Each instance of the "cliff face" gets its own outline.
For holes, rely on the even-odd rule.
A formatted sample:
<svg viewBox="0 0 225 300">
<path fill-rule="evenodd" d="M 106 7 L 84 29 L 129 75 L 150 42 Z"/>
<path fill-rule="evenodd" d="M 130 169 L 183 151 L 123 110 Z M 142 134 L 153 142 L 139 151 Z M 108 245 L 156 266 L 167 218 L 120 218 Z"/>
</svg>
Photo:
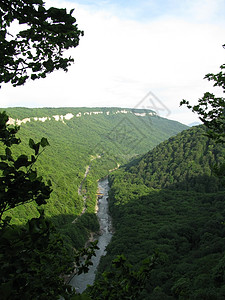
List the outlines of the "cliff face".
<svg viewBox="0 0 225 300">
<path fill-rule="evenodd" d="M 32 117 L 27 117 L 20 120 L 21 119 L 14 119 L 10 117 L 8 123 L 9 124 L 13 125 L 15 124 L 19 126 L 24 123 L 24 124 L 28 122 L 35 121 L 39 121 L 44 122 L 48 120 L 52 120 L 59 121 L 63 122 L 65 125 L 65 121 L 67 121 L 73 118 L 78 118 L 84 116 L 99 115 L 104 114 L 108 116 L 110 115 L 125 114 L 134 114 L 132 115 L 139 117 L 154 116 L 158 115 L 153 111 L 146 111 L 140 110 L 140 112 L 137 111 L 139 110 L 119 109 L 117 110 L 113 109 L 106 111 L 107 110 L 102 111 L 100 110 L 92 111 L 88 111 L 88 107 L 86 111 L 81 111 L 75 112 L 75 116 L 73 113 L 69 112 L 64 115 L 58 115 L 60 114 L 50 116 L 36 117 L 38 116 Z M 45 113 L 44 110 L 43 113 Z"/>
</svg>

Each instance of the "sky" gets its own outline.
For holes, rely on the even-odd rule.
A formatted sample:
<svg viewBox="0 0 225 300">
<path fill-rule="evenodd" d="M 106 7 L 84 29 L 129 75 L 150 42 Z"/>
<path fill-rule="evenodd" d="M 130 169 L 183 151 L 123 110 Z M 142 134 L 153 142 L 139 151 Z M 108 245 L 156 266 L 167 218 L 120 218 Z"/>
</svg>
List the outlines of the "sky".
<svg viewBox="0 0 225 300">
<path fill-rule="evenodd" d="M 75 7 L 74 15 L 77 21 L 79 29 L 84 31 L 84 35 L 81 39 L 79 46 L 68 51 L 68 55 L 74 56 L 75 62 L 70 68 L 68 72 L 56 71 L 46 78 L 28 82 L 23 86 L 15 88 L 5 83 L 0 90 L 0 107 L 105 107 L 146 108 L 155 110 L 159 115 L 186 124 L 198 121 L 198 117 L 185 107 L 179 107 L 179 103 L 183 99 L 189 100 L 194 105 L 205 91 L 213 92 L 218 96 L 222 96 L 222 91 L 211 83 L 203 79 L 206 73 L 219 73 L 219 66 L 224 63 L 225 51 L 222 46 L 225 42 L 225 19 L 223 15 L 225 4 L 225 0 L 66 0 L 46 0 L 46 7 L 52 6 L 70 9 Z"/>
</svg>

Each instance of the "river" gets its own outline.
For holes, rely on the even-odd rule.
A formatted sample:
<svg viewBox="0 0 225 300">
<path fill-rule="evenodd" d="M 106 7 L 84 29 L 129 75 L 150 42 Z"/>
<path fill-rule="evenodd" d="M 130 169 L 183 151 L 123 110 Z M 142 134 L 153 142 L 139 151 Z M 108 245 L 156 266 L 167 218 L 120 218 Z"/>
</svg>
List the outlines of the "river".
<svg viewBox="0 0 225 300">
<path fill-rule="evenodd" d="M 99 220 L 100 226 L 100 232 L 101 234 L 97 237 L 99 250 L 96 251 L 96 256 L 93 257 L 92 260 L 93 265 L 89 267 L 89 272 L 85 274 L 77 275 L 72 278 L 69 283 L 71 285 L 75 288 L 78 293 L 82 293 L 86 289 L 87 285 L 92 285 L 94 281 L 95 277 L 95 273 L 101 257 L 106 254 L 105 248 L 109 243 L 112 237 L 112 225 L 108 210 L 108 200 L 107 202 L 109 187 L 108 182 L 108 178 L 98 181 L 98 186 L 99 192 L 103 194 L 102 198 L 98 200 L 98 208 L 97 215 Z"/>
</svg>

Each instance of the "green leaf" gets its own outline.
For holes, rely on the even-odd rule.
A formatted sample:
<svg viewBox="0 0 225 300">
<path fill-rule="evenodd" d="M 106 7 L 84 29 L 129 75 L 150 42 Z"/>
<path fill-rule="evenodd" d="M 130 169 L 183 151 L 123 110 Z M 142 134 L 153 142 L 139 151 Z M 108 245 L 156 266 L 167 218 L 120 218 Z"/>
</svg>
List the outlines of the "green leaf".
<svg viewBox="0 0 225 300">
<path fill-rule="evenodd" d="M 12 153 L 10 149 L 7 147 L 5 150 L 6 155 L 9 157 L 11 157 Z"/>
<path fill-rule="evenodd" d="M 0 155 L 0 159 L 3 160 L 7 160 L 7 156 L 5 155 Z"/>
<path fill-rule="evenodd" d="M 31 74 L 31 79 L 34 80 L 38 78 L 39 77 L 35 74 Z"/>
<path fill-rule="evenodd" d="M 8 164 L 4 162 L 0 162 L 0 168 L 1 170 L 5 170 L 8 166 Z"/>
<path fill-rule="evenodd" d="M 26 167 L 30 165 L 30 161 L 29 163 L 28 158 L 26 155 L 20 155 L 17 160 L 16 160 L 14 164 L 16 169 L 20 169 L 19 168 L 24 166 L 25 167 Z"/>
<path fill-rule="evenodd" d="M 44 138 L 44 136 L 41 140 L 41 146 L 44 147 L 49 146 L 49 142 L 48 142 L 47 138 Z"/>
<path fill-rule="evenodd" d="M 33 149 L 35 150 L 35 155 L 38 155 L 40 146 L 40 142 L 39 142 L 35 144 Z"/>
<path fill-rule="evenodd" d="M 35 143 L 33 139 L 30 138 L 29 141 L 29 145 L 31 149 L 35 149 L 34 146 L 35 148 Z"/>
<path fill-rule="evenodd" d="M 34 181 L 37 177 L 37 172 L 32 170 L 29 174 L 29 176 L 28 176 L 31 181 Z"/>
</svg>

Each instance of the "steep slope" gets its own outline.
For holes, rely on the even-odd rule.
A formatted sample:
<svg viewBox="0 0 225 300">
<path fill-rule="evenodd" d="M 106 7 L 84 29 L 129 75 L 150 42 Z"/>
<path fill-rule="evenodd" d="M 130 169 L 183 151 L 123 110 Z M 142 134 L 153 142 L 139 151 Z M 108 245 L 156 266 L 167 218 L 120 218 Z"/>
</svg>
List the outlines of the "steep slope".
<svg viewBox="0 0 225 300">
<path fill-rule="evenodd" d="M 143 179 L 143 183 L 149 187 L 158 188 L 163 188 L 168 187 L 172 189 L 179 189 L 186 190 L 193 189 L 200 192 L 216 192 L 220 187 L 217 177 L 212 177 L 213 166 L 222 162 L 225 155 L 225 150 L 224 146 L 220 144 L 216 145 L 213 141 L 209 140 L 205 135 L 205 130 L 203 126 L 198 126 L 182 132 L 155 147 L 154 149 L 143 156 L 139 163 L 132 167 L 128 168 L 130 172 L 136 174 Z"/>
<path fill-rule="evenodd" d="M 162 143 L 140 158 L 119 169 L 110 175 L 111 188 L 110 193 L 110 209 L 113 219 L 115 233 L 107 249 L 107 255 L 102 259 L 99 271 L 106 270 L 114 256 L 124 253 L 130 263 L 138 266 L 142 260 L 156 252 L 160 254 L 161 261 L 157 267 L 151 272 L 151 276 L 140 299 L 225 299 L 223 279 L 225 275 L 224 259 L 225 255 L 225 229 L 224 225 L 225 213 L 224 201 L 225 195 L 223 182 L 211 173 L 212 164 L 222 162 L 225 154 L 225 147 L 213 143 L 204 135 L 205 131 L 203 127 L 196 127 L 184 131 Z"/>
<path fill-rule="evenodd" d="M 167 138 L 187 127 L 185 125 L 156 116 L 154 112 L 143 110 L 132 110 L 117 108 L 45 108 L 41 109 L 15 108 L 10 108 L 6 110 L 9 115 L 11 124 L 16 123 L 22 127 L 19 132 L 22 142 L 20 147 L 15 147 L 16 154 L 29 152 L 27 145 L 31 137 L 36 141 L 40 140 L 43 136 L 48 138 L 50 145 L 42 154 L 37 165 L 40 174 L 52 180 L 53 190 L 50 200 L 46 206 L 46 214 L 67 236 L 76 245 L 83 245 L 87 236 L 87 230 L 97 230 L 98 226 L 95 212 L 97 180 L 106 175 L 108 171 L 127 161 L 133 156 L 141 154 Z M 16 224 L 23 224 L 29 218 L 38 214 L 33 204 L 25 207 L 19 207 L 8 213 L 13 215 L 13 219 Z M 83 195 L 78 195 L 78 189 L 83 179 L 86 168 L 90 165 L 90 171 L 83 185 Z M 71 222 L 82 213 L 84 204 L 83 197 L 84 193 L 87 198 L 85 202 L 86 213 L 81 216 L 76 223 Z"/>
<path fill-rule="evenodd" d="M 117 152 L 120 157 L 124 156 L 126 160 L 131 156 L 144 153 L 162 141 L 186 128 L 186 126 L 178 122 L 159 117 L 152 110 L 112 108 L 47 108 L 39 109 L 17 108 L 8 108 L 7 111 L 11 118 L 10 123 L 25 124 L 34 126 L 34 123 L 48 123 L 51 121 L 56 121 L 69 127 L 70 129 L 75 130 L 74 135 L 74 139 L 79 139 L 79 143 L 84 144 L 88 141 L 91 153 L 106 150 L 113 148 L 113 152 L 116 156 Z"/>
</svg>

